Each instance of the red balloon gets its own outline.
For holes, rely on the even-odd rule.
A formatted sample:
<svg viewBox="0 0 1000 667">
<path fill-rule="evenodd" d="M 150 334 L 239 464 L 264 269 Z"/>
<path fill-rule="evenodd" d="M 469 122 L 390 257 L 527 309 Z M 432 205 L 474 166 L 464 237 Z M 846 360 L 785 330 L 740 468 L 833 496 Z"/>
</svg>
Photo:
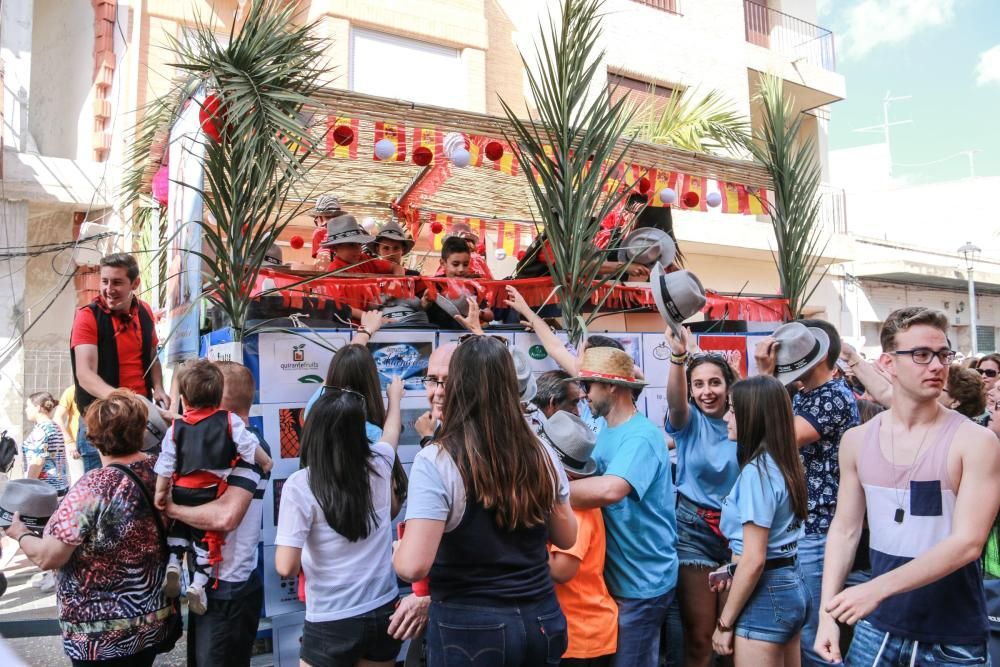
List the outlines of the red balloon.
<svg viewBox="0 0 1000 667">
<path fill-rule="evenodd" d="M 502 143 L 497 141 L 491 141 L 486 144 L 485 151 L 486 157 L 492 161 L 497 161 L 501 159 L 505 151 Z"/>
<path fill-rule="evenodd" d="M 651 184 L 647 177 L 641 177 L 638 182 L 637 186 L 638 190 L 641 194 L 646 194 L 650 190 Z"/>
<path fill-rule="evenodd" d="M 349 145 L 353 142 L 355 134 L 353 129 L 347 125 L 339 125 L 334 128 L 333 137 L 335 143 L 340 146 L 345 146 Z"/>
<path fill-rule="evenodd" d="M 700 197 L 697 193 L 693 191 L 689 191 L 683 195 L 682 202 L 686 208 L 693 208 L 697 207 L 700 201 Z"/>
<path fill-rule="evenodd" d="M 221 99 L 214 93 L 210 93 L 205 99 L 199 111 L 199 120 L 201 128 L 205 134 L 209 136 L 214 142 L 221 142 L 221 134 L 218 127 L 223 124 L 224 109 L 222 106 Z"/>
<path fill-rule="evenodd" d="M 433 152 L 425 146 L 420 146 L 415 148 L 412 156 L 413 162 L 419 166 L 426 166 L 430 164 L 433 159 Z"/>
<path fill-rule="evenodd" d="M 485 243 L 484 242 L 480 242 L 476 247 L 475 249 L 477 253 L 481 255 L 485 255 L 486 249 Z"/>
<path fill-rule="evenodd" d="M 435 235 L 440 234 L 444 229 L 442 224 L 438 222 L 435 222 L 430 225 L 431 232 Z"/>
<path fill-rule="evenodd" d="M 289 243 L 291 248 L 298 250 L 304 246 L 304 240 L 302 236 L 296 235 L 291 237 Z"/>
</svg>

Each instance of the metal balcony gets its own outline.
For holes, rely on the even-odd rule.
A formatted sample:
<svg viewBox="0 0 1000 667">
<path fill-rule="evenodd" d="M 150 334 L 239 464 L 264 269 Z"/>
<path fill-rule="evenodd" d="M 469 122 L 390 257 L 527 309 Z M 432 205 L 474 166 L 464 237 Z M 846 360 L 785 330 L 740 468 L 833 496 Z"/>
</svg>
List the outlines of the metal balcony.
<svg viewBox="0 0 1000 667">
<path fill-rule="evenodd" d="M 794 60 L 802 60 L 829 71 L 836 71 L 834 36 L 830 30 L 812 24 L 798 18 L 770 8 L 763 4 L 750 0 L 744 0 L 746 40 L 751 43 L 776 52 Z"/>
<path fill-rule="evenodd" d="M 634 0 L 635 2 L 674 14 L 680 14 L 680 0 Z"/>
</svg>

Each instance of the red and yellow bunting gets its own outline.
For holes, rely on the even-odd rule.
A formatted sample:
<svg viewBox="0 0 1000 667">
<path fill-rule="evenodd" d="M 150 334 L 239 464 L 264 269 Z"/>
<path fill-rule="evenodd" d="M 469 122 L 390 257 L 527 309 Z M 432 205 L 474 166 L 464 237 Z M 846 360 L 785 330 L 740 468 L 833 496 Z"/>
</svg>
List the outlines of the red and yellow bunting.
<svg viewBox="0 0 1000 667">
<path fill-rule="evenodd" d="M 384 139 L 388 139 L 395 145 L 395 149 L 394 153 L 382 161 L 406 161 L 407 149 L 405 125 L 382 121 L 375 122 L 374 137 L 375 144 Z M 377 162 L 380 159 L 373 153 L 373 157 Z"/>
</svg>

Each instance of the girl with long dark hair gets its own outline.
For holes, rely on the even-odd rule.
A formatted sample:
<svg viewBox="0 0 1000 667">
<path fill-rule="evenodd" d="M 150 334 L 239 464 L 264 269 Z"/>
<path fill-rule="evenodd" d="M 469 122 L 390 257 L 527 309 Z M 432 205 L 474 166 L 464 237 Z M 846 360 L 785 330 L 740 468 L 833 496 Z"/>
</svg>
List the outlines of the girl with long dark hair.
<svg viewBox="0 0 1000 667">
<path fill-rule="evenodd" d="M 282 577 L 293 577 L 302 569 L 306 575 L 306 616 L 300 657 L 304 664 L 316 666 L 355 664 L 391 667 L 401 644 L 387 633 L 399 591 L 391 567 L 391 541 L 392 470 L 401 429 L 400 404 L 403 393 L 403 382 L 396 377 L 387 390 L 389 405 L 380 442 L 371 443 L 366 432 L 369 400 L 355 389 L 328 385 L 308 416 L 302 438 L 301 469 L 290 476 L 282 487 L 276 543 L 275 568 Z"/>
<path fill-rule="evenodd" d="M 684 664 L 693 667 L 708 667 L 712 658 L 712 634 L 725 597 L 704 585 L 708 572 L 728 562 L 730 555 L 728 544 L 719 527 L 722 500 L 732 487 L 739 473 L 735 444 L 728 439 L 724 415 L 727 409 L 727 396 L 737 377 L 723 356 L 715 354 L 689 354 L 695 343 L 690 331 L 684 328 L 679 336 L 668 327 L 665 335 L 671 354 L 667 385 L 668 412 L 665 427 L 676 443 L 677 527 L 677 550 L 679 562 L 678 592 L 684 640 Z"/>
<path fill-rule="evenodd" d="M 758 376 L 735 383 L 732 393 L 732 407 L 726 414 L 729 436 L 736 441 L 740 473 L 736 484 L 724 500 L 721 526 L 730 543 L 735 563 L 727 570 L 733 577 L 712 587 L 730 589 L 713 637 L 713 648 L 723 656 L 735 652 L 735 666 L 798 666 L 801 659 L 799 636 L 808 611 L 809 595 L 796 561 L 797 546 L 808 510 L 805 477 L 796 443 L 791 402 L 783 385 L 772 376 Z"/>
<path fill-rule="evenodd" d="M 549 572 L 547 543 L 569 549 L 576 540 L 576 522 L 569 504 L 569 486 L 560 462 L 530 429 L 521 412 L 516 375 L 511 355 L 503 344 L 487 336 L 474 336 L 460 343 L 449 364 L 440 436 L 418 454 L 411 469 L 406 528 L 393 560 L 398 576 L 411 582 L 430 575 L 431 604 L 427 634 L 429 667 L 472 664 L 470 656 L 490 654 L 490 665 L 509 667 L 557 663 L 567 645 L 567 624 L 557 601 Z"/>
</svg>

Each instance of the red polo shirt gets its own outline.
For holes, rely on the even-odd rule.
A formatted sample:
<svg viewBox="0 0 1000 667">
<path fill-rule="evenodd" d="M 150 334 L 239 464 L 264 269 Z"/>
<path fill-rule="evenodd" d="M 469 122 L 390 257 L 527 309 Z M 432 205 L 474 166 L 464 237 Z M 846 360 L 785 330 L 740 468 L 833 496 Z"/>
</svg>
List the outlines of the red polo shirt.
<svg viewBox="0 0 1000 667">
<path fill-rule="evenodd" d="M 315 259 L 317 256 L 319 251 L 325 249 L 321 247 L 327 236 L 327 232 L 325 224 L 315 228 L 312 236 L 311 245 L 311 256 Z"/>
<path fill-rule="evenodd" d="M 150 306 L 133 296 L 132 305 L 128 313 L 114 318 L 115 334 L 118 352 L 119 372 L 119 387 L 131 389 L 138 394 L 146 396 L 147 392 L 144 376 L 146 370 L 142 358 L 142 337 L 137 308 L 144 307 L 155 323 Z M 71 335 L 71 348 L 81 345 L 98 345 L 98 336 L 96 320 L 89 306 L 78 309 L 73 323 Z M 100 295 L 94 300 L 105 313 L 111 313 Z M 158 341 L 154 328 L 152 336 L 152 346 L 156 348 Z"/>
</svg>

